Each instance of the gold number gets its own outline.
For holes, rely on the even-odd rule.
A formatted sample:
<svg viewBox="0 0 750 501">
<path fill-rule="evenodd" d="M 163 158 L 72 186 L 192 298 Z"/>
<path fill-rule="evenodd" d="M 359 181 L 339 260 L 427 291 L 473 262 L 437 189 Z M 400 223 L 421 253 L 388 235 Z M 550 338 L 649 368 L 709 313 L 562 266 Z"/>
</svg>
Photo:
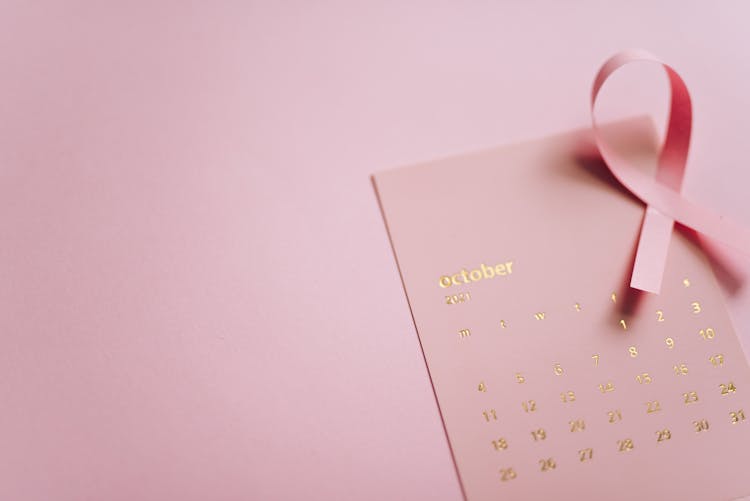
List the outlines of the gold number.
<svg viewBox="0 0 750 501">
<path fill-rule="evenodd" d="M 627 325 L 624 319 L 621 319 L 619 322 L 620 325 L 622 326 L 623 330 L 627 330 Z"/>
<path fill-rule="evenodd" d="M 668 349 L 673 349 L 675 344 L 674 341 L 671 337 L 667 337 L 665 340 L 666 346 L 667 344 Z"/>
<path fill-rule="evenodd" d="M 534 440 L 534 441 L 545 440 L 547 435 L 545 430 L 540 428 L 540 429 L 535 430 L 531 431 L 531 434 Z"/>
<path fill-rule="evenodd" d="M 716 333 L 714 329 L 709 327 L 708 328 L 699 330 L 699 333 L 703 339 L 708 340 L 710 340 L 714 338 Z"/>
<path fill-rule="evenodd" d="M 673 371 L 674 371 L 676 375 L 687 375 L 689 371 L 688 372 L 688 368 L 686 364 L 680 364 L 678 365 L 674 365 L 673 367 Z"/>
<path fill-rule="evenodd" d="M 663 310 L 656 310 L 657 320 L 657 322 L 663 322 L 664 320 Z"/>
<path fill-rule="evenodd" d="M 669 429 L 662 429 L 664 430 L 659 430 L 656 432 L 657 436 L 657 442 L 660 442 L 671 439 L 671 433 Z"/>
<path fill-rule="evenodd" d="M 599 388 L 602 393 L 611 392 L 615 390 L 614 386 L 612 382 L 608 382 L 605 384 L 599 384 Z"/>
<path fill-rule="evenodd" d="M 459 293 L 455 295 L 451 295 L 445 296 L 446 304 L 457 304 L 465 302 L 471 299 L 469 291 L 464 293 Z"/>
<path fill-rule="evenodd" d="M 522 406 L 525 412 L 527 412 L 527 413 L 536 411 L 536 402 L 533 400 L 530 400 L 522 402 Z"/>
<path fill-rule="evenodd" d="M 713 366 L 722 366 L 724 362 L 724 358 L 723 354 L 718 354 L 711 356 L 709 359 Z"/>
<path fill-rule="evenodd" d="M 729 383 L 719 385 L 721 389 L 721 395 L 728 395 L 728 394 L 736 392 L 736 387 L 733 382 L 727 382 Z"/>
<path fill-rule="evenodd" d="M 575 393 L 572 391 L 568 391 L 566 392 L 561 392 L 560 395 L 562 402 L 565 403 L 572 402 L 576 400 Z"/>
<path fill-rule="evenodd" d="M 576 419 L 578 420 L 573 420 L 569 421 L 570 431 L 572 432 L 576 432 L 585 430 L 585 423 L 583 419 Z"/>
<path fill-rule="evenodd" d="M 696 432 L 701 432 L 709 429 L 709 424 L 707 420 L 703 419 L 698 421 L 693 421 L 693 424 Z"/>
<path fill-rule="evenodd" d="M 479 383 L 478 387 L 478 391 L 481 392 L 486 392 L 487 390 L 485 383 L 483 381 Z"/>
<path fill-rule="evenodd" d="M 562 375 L 564 371 L 559 363 L 555 363 L 553 369 L 555 375 Z"/>
<path fill-rule="evenodd" d="M 745 420 L 745 416 L 744 412 L 741 408 L 740 410 L 732 412 L 730 412 L 731 423 L 734 424 L 738 423 L 739 421 L 743 421 Z"/>
<path fill-rule="evenodd" d="M 516 380 L 519 384 L 525 382 L 525 377 L 520 373 L 516 373 L 515 376 Z"/>
<path fill-rule="evenodd" d="M 697 314 L 701 312 L 702 311 L 700 303 L 696 301 L 691 303 L 692 311 L 695 314 Z"/>
<path fill-rule="evenodd" d="M 518 476 L 517 475 L 513 468 L 507 468 L 503 469 L 500 469 L 501 481 L 506 482 L 504 481 L 509 481 L 514 479 Z"/>
<path fill-rule="evenodd" d="M 622 417 L 620 409 L 612 411 L 608 411 L 608 419 L 609 423 L 615 423 L 623 419 L 622 418 Z"/>
<path fill-rule="evenodd" d="M 692 391 L 690 392 L 683 393 L 684 401 L 685 404 L 689 404 L 694 403 L 699 401 L 697 393 L 698 392 Z"/>
<path fill-rule="evenodd" d="M 556 468 L 556 464 L 553 458 L 548 458 L 546 459 L 540 459 L 539 461 L 540 467 L 540 471 L 545 472 Z"/>
<path fill-rule="evenodd" d="M 600 356 L 597 354 L 595 354 L 591 357 L 594 361 L 594 367 L 598 367 L 598 364 Z"/>
<path fill-rule="evenodd" d="M 492 443 L 494 449 L 498 451 L 507 449 L 509 447 L 505 438 L 500 438 L 497 440 L 493 440 Z"/>
<path fill-rule="evenodd" d="M 491 410 L 486 410 L 482 412 L 482 414 L 487 422 L 491 420 L 497 420 L 497 417 L 495 409 L 489 409 Z"/>
<path fill-rule="evenodd" d="M 500 324 L 501 328 L 505 329 L 507 326 L 506 322 L 504 320 L 500 320 Z"/>
<path fill-rule="evenodd" d="M 651 401 L 644 403 L 647 407 L 647 413 L 652 413 L 656 412 L 661 411 L 661 407 L 659 401 L 653 400 L 655 401 Z"/>
<path fill-rule="evenodd" d="M 618 440 L 617 442 L 618 446 L 618 450 L 619 452 L 623 452 L 633 450 L 634 446 L 632 439 L 626 438 L 628 439 Z"/>
<path fill-rule="evenodd" d="M 636 376 L 636 379 L 639 384 L 650 384 L 652 381 L 652 377 L 647 373 L 643 373 Z"/>
<path fill-rule="evenodd" d="M 631 358 L 634 358 L 638 356 L 638 352 L 636 347 L 635 346 L 631 346 L 628 348 L 628 352 L 629 352 Z"/>
<path fill-rule="evenodd" d="M 580 462 L 584 462 L 592 459 L 593 455 L 593 449 L 591 448 L 586 448 L 578 451 L 579 456 L 579 460 Z"/>
</svg>

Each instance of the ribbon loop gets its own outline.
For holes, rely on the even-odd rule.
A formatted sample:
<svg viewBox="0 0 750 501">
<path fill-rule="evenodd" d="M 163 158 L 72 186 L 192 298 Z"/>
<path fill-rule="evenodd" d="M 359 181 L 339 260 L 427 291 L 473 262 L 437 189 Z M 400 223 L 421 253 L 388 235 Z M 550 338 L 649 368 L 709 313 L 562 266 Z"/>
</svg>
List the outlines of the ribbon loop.
<svg viewBox="0 0 750 501">
<path fill-rule="evenodd" d="M 691 134 L 692 118 L 692 106 L 687 86 L 675 70 L 651 54 L 641 50 L 628 50 L 616 54 L 604 63 L 595 77 L 591 95 L 591 112 L 595 140 L 604 161 L 616 179 L 647 206 L 641 230 L 630 287 L 649 292 L 659 293 L 673 226 L 675 221 L 704 235 L 722 242 L 746 253 L 750 252 L 750 230 L 727 220 L 717 213 L 686 200 L 681 194 Z M 662 65 L 668 76 L 671 93 L 671 103 L 665 140 L 660 153 L 656 178 L 648 176 L 606 145 L 601 136 L 594 112 L 597 98 L 604 83 L 618 68 L 635 61 L 653 62 Z"/>
</svg>

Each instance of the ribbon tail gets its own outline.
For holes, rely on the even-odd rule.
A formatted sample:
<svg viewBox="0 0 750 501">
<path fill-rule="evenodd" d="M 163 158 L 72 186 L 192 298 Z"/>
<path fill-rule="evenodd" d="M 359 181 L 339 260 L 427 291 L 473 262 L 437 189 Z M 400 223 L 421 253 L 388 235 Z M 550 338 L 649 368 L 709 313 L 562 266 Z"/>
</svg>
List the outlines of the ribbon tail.
<svg viewBox="0 0 750 501">
<path fill-rule="evenodd" d="M 674 220 L 648 205 L 643 220 L 631 279 L 630 286 L 637 289 L 658 294 L 661 288 L 663 275 L 674 225 Z"/>
</svg>

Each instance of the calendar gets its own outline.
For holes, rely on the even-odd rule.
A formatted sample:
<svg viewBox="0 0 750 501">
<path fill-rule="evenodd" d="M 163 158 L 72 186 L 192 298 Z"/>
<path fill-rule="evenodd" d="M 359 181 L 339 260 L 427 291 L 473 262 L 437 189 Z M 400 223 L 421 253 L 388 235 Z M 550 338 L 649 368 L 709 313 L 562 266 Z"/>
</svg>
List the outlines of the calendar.
<svg viewBox="0 0 750 501">
<path fill-rule="evenodd" d="M 672 235 L 660 294 L 644 293 L 627 286 L 645 206 L 616 182 L 596 155 L 591 132 L 587 130 L 377 173 L 373 179 L 465 498 L 473 501 L 495 499 L 726 500 L 750 495 L 750 399 L 750 371 L 715 278 L 700 246 L 677 230 Z M 653 173 L 659 147 L 650 120 L 637 119 L 604 126 L 621 153 Z"/>
</svg>

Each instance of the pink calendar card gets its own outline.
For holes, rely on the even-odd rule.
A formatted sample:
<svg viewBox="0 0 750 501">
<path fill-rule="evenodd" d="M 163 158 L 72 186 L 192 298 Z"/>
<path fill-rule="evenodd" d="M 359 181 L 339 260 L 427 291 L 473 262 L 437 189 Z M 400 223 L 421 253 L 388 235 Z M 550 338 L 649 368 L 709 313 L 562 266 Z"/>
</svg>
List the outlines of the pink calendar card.
<svg viewBox="0 0 750 501">
<path fill-rule="evenodd" d="M 750 372 L 714 276 L 699 246 L 679 231 L 673 233 L 661 294 L 635 293 L 627 284 L 645 206 L 619 186 L 594 156 L 591 133 L 584 131 L 377 173 L 373 178 L 464 493 L 469 500 L 518 499 L 726 500 L 750 494 L 750 477 L 745 471 L 750 460 Z M 657 146 L 651 122 L 639 119 L 608 126 L 606 132 L 618 141 L 618 148 L 648 169 L 654 169 Z"/>
</svg>

